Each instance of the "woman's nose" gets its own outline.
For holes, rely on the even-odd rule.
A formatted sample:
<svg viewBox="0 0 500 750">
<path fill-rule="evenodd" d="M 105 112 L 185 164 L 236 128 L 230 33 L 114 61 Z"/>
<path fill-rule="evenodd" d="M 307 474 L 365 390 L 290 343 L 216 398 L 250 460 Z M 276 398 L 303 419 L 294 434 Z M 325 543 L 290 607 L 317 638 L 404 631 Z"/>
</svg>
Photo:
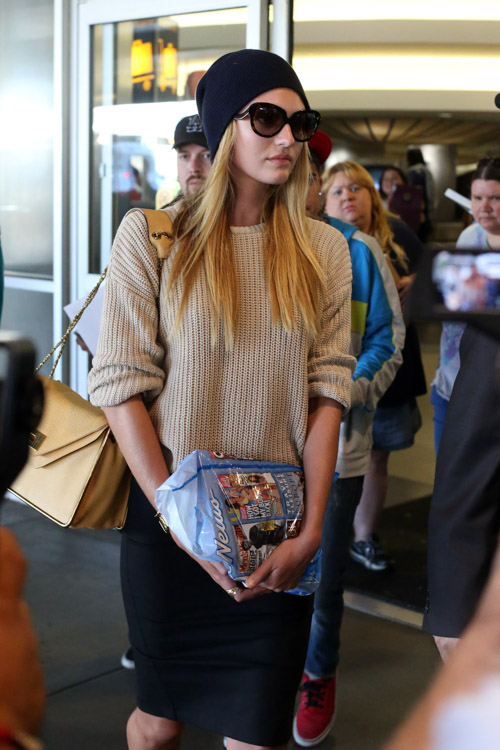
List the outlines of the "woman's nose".
<svg viewBox="0 0 500 750">
<path fill-rule="evenodd" d="M 285 143 L 289 145 L 293 143 L 294 139 L 292 131 L 289 123 L 285 123 L 283 127 L 279 132 L 276 137 L 277 143 Z"/>
</svg>

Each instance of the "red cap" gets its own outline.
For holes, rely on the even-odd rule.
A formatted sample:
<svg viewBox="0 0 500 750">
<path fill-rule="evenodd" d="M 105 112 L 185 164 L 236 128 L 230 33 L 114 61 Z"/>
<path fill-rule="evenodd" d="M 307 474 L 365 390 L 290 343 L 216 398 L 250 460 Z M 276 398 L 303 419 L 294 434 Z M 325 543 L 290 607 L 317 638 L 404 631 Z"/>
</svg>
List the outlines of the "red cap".
<svg viewBox="0 0 500 750">
<path fill-rule="evenodd" d="M 329 136 L 323 131 L 318 129 L 311 139 L 308 142 L 309 147 L 322 165 L 325 163 L 332 150 L 332 142 Z"/>
</svg>

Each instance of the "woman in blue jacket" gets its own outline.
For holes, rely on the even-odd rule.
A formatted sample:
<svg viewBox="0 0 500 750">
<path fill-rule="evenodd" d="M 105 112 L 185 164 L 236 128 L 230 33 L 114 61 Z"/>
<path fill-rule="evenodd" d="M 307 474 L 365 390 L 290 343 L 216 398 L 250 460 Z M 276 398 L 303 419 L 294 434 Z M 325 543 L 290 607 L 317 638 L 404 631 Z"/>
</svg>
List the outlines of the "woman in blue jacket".
<svg viewBox="0 0 500 750">
<path fill-rule="evenodd" d="M 401 363 L 405 333 L 398 293 L 393 278 L 378 242 L 351 224 L 322 214 L 320 167 L 330 153 L 331 141 L 325 133 L 318 131 L 310 142 L 312 179 L 307 201 L 308 212 L 326 221 L 343 235 L 348 242 L 352 265 L 351 352 L 358 360 L 351 384 L 351 408 L 341 421 L 336 472 L 338 476 L 331 489 L 323 526 L 321 583 L 315 595 L 315 604 L 304 674 L 301 684 L 301 700 L 294 724 L 294 739 L 300 746 L 315 746 L 326 737 L 334 723 L 341 626 L 343 611 L 343 582 L 354 515 L 362 494 L 364 476 L 370 471 L 373 420 L 377 403 L 392 382 Z"/>
</svg>

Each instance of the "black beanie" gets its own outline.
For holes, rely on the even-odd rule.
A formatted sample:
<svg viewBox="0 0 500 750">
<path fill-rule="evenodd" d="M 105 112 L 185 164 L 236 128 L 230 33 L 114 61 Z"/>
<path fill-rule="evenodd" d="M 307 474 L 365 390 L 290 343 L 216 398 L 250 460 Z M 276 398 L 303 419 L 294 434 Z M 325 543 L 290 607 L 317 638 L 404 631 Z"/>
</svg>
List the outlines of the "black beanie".
<svg viewBox="0 0 500 750">
<path fill-rule="evenodd" d="M 198 84 L 196 91 L 197 105 L 210 151 L 212 161 L 216 153 L 221 139 L 233 116 L 239 112 L 243 106 L 264 92 L 278 88 L 287 88 L 296 92 L 303 101 L 305 108 L 310 108 L 302 86 L 294 70 L 282 57 L 267 51 L 252 49 L 244 49 L 229 53 L 217 59 L 203 76 Z"/>
</svg>

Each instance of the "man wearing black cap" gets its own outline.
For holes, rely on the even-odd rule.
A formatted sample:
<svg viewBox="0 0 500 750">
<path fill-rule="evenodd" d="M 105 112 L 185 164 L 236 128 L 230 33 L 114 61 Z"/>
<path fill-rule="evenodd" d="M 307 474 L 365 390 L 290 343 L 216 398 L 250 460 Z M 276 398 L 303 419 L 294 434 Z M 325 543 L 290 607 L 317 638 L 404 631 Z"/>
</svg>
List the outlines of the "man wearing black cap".
<svg viewBox="0 0 500 750">
<path fill-rule="evenodd" d="M 181 119 L 178 123 L 175 130 L 173 147 L 177 153 L 177 160 L 178 178 L 182 194 L 190 196 L 197 192 L 202 186 L 209 173 L 211 165 L 210 154 L 199 116 L 195 114 Z"/>
</svg>

